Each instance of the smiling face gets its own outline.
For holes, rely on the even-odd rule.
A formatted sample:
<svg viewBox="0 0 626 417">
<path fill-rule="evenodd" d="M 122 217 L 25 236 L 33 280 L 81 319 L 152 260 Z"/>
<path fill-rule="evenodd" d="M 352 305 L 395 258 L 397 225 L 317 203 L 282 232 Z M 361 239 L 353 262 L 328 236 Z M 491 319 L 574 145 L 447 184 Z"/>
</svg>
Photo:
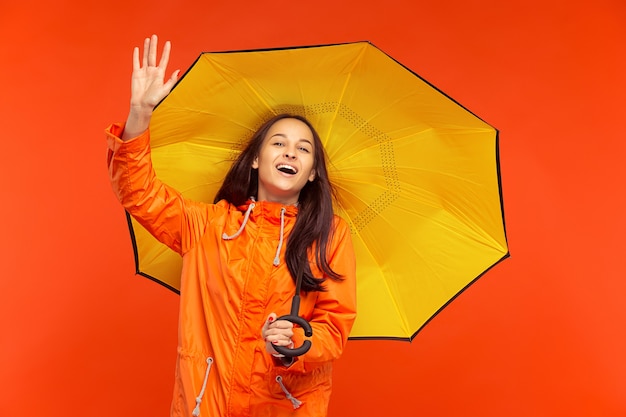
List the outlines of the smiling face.
<svg viewBox="0 0 626 417">
<path fill-rule="evenodd" d="M 297 203 L 300 192 L 307 182 L 315 180 L 314 157 L 314 140 L 312 132 L 305 123 L 296 119 L 287 118 L 279 120 L 270 127 L 264 139 L 258 154 L 252 164 L 252 168 L 258 169 L 258 201 L 263 200 L 282 203 L 287 205 Z"/>
</svg>

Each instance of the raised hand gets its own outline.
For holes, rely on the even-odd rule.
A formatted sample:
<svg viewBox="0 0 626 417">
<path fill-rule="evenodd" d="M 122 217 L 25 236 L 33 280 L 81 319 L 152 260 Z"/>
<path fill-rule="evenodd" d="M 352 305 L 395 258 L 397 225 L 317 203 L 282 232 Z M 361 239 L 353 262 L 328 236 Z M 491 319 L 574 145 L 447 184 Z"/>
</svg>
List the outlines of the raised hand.
<svg viewBox="0 0 626 417">
<path fill-rule="evenodd" d="M 155 106 L 168 94 L 177 81 L 180 71 L 176 69 L 166 81 L 165 77 L 171 49 L 171 44 L 168 40 L 164 45 L 160 60 L 157 64 L 158 46 L 158 38 L 155 34 L 144 40 L 143 53 L 140 61 L 140 47 L 135 47 L 133 53 L 133 69 L 131 81 L 131 93 L 130 110 L 122 139 L 127 140 L 139 135 L 148 128 L 151 116 Z"/>
</svg>

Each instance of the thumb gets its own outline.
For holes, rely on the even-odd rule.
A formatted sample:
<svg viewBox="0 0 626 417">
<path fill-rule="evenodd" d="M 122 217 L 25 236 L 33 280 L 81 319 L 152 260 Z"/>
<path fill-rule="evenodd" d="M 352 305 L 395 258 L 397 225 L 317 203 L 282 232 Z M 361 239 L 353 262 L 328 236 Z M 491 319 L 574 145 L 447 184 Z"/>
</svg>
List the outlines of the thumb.
<svg viewBox="0 0 626 417">
<path fill-rule="evenodd" d="M 271 313 L 270 313 L 266 321 L 266 323 L 269 327 L 269 324 L 273 323 L 277 318 L 277 314 L 273 312 Z"/>
<path fill-rule="evenodd" d="M 171 90 L 178 80 L 179 74 L 180 74 L 180 70 L 175 70 L 177 71 L 174 71 L 170 78 L 164 83 L 164 89 L 169 92 Z"/>
<path fill-rule="evenodd" d="M 263 333 L 263 337 L 265 337 L 265 331 L 269 328 L 270 324 L 276 321 L 277 315 L 273 312 L 271 313 L 270 313 L 265 321 L 262 331 Z"/>
</svg>

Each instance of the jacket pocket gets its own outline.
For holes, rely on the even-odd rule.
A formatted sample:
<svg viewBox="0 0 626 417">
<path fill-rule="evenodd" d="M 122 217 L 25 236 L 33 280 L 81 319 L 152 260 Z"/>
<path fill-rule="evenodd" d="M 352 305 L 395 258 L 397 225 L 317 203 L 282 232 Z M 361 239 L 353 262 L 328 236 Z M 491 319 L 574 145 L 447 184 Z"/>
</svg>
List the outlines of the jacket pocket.
<svg viewBox="0 0 626 417">
<path fill-rule="evenodd" d="M 301 402 L 309 402 L 314 396 L 316 402 L 324 399 L 328 400 L 332 386 L 332 367 L 331 363 L 324 363 L 326 364 L 311 366 L 307 369 L 305 364 L 305 372 L 290 372 L 288 368 L 278 366 L 273 368 L 268 374 L 267 382 L 269 390 L 273 397 L 283 399 L 288 399 L 295 405 L 295 401 L 291 399 L 292 397 Z"/>
</svg>

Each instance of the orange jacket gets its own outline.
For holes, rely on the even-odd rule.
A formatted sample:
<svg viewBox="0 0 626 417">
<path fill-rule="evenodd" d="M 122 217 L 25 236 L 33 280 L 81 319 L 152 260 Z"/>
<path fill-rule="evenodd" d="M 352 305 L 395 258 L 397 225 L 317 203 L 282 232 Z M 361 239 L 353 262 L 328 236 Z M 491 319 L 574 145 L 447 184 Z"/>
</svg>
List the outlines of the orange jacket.
<svg viewBox="0 0 626 417">
<path fill-rule="evenodd" d="M 287 368 L 266 352 L 261 330 L 269 313 L 289 314 L 295 286 L 284 261 L 286 242 L 295 222 L 298 208 L 262 201 L 238 208 L 224 201 L 212 204 L 189 201 L 178 192 L 157 180 L 151 164 L 148 132 L 127 142 L 120 141 L 123 125 L 115 124 L 107 129 L 108 163 L 112 186 L 125 209 L 158 239 L 183 257 L 180 307 L 178 352 L 172 416 L 225 416 L 326 416 L 331 389 L 332 362 L 341 355 L 354 320 L 356 308 L 355 261 L 349 227 L 336 215 L 333 239 L 328 252 L 328 259 L 332 269 L 344 277 L 342 282 L 326 279 L 327 292 L 301 293 L 300 315 L 310 322 L 313 330 L 311 349 Z M 281 211 L 284 207 L 284 244 L 281 245 Z M 298 333 L 294 338 L 296 346 L 300 346 L 304 336 Z M 316 277 L 322 274 L 311 259 L 312 271 Z M 276 267 L 273 262 L 278 250 L 280 262 Z M 223 237 L 235 235 L 244 224 L 241 233 L 229 240 Z M 249 219 L 244 221 L 245 211 L 249 211 Z"/>
</svg>

